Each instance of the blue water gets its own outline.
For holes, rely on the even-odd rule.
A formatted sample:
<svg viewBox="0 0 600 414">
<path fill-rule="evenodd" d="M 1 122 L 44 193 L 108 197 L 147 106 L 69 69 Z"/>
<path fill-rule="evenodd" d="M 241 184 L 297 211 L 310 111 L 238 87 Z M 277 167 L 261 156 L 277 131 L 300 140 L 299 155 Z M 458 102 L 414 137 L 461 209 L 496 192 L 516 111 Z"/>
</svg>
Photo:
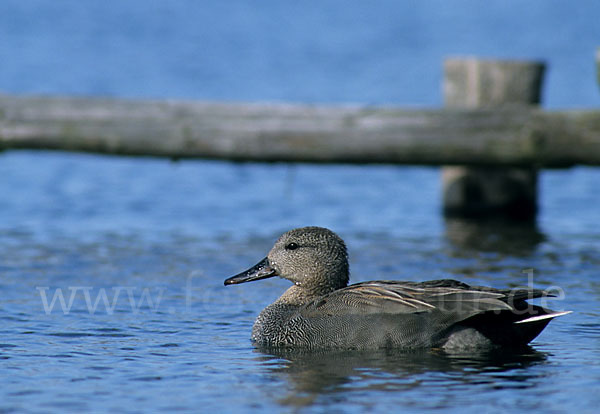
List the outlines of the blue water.
<svg viewBox="0 0 600 414">
<path fill-rule="evenodd" d="M 461 0 L 449 2 L 445 0 L 348 2 L 343 0 L 295 1 L 283 0 L 250 1 L 186 0 L 169 1 L 115 0 L 2 0 L 0 6 L 0 91 L 15 93 L 73 94 L 136 97 L 175 97 L 199 99 L 322 102 L 391 103 L 403 105 L 441 105 L 442 58 L 455 55 L 471 55 L 515 59 L 542 59 L 549 65 L 543 103 L 549 107 L 598 106 L 600 102 L 595 72 L 594 55 L 599 43 L 600 27 L 597 23 L 600 5 L 596 0 L 580 0 L 576 3 L 562 0 Z"/>
<path fill-rule="evenodd" d="M 163 160 L 10 150 L 0 157 L 0 412 L 207 412 L 339 412 L 442 411 L 466 413 L 495 412 L 597 412 L 600 382 L 600 250 L 598 168 L 578 168 L 540 172 L 540 214 L 535 225 L 528 227 L 446 221 L 441 216 L 439 169 L 422 167 L 266 164 Z M 598 42 L 598 2 L 525 1 L 387 2 L 277 2 L 3 1 L 0 6 L 0 91 L 7 93 L 32 93 L 237 100 L 265 100 L 439 105 L 442 56 L 456 54 L 545 59 L 550 66 L 544 99 L 546 107 L 597 107 L 600 100 L 592 58 Z M 327 226 L 339 233 L 349 246 L 353 282 L 371 279 L 419 280 L 446 277 L 497 287 L 527 285 L 553 289 L 559 296 L 548 306 L 575 312 L 553 321 L 528 349 L 518 353 L 449 355 L 434 351 L 304 354 L 269 354 L 253 349 L 248 336 L 255 316 L 287 287 L 287 282 L 275 279 L 224 288 L 221 281 L 262 259 L 280 232 L 307 224 Z"/>
</svg>

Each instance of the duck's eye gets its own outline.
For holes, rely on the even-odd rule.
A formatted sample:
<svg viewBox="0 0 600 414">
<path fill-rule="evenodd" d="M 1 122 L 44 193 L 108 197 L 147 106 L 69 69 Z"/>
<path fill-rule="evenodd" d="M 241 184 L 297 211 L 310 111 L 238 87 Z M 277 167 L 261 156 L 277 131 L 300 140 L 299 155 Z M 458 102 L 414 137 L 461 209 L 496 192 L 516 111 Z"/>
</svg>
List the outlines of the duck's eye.
<svg viewBox="0 0 600 414">
<path fill-rule="evenodd" d="M 290 243 L 285 246 L 286 251 L 287 250 L 294 250 L 298 248 L 299 247 L 297 243 L 293 242 Z"/>
</svg>

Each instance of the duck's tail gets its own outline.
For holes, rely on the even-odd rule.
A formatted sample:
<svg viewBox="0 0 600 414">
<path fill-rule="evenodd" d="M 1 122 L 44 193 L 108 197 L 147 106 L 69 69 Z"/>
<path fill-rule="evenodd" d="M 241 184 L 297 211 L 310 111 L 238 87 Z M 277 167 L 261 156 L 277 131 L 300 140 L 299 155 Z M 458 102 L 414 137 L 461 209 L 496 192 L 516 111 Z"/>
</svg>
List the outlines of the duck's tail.
<svg viewBox="0 0 600 414">
<path fill-rule="evenodd" d="M 489 339 L 495 344 L 505 346 L 523 346 L 527 344 L 540 334 L 552 319 L 572 312 L 568 311 L 555 311 L 535 305 L 531 305 L 527 313 L 508 311 L 503 311 L 499 313 L 489 312 L 477 315 L 467 320 L 464 324 L 474 328 Z"/>
<path fill-rule="evenodd" d="M 530 316 L 513 322 L 512 327 L 513 327 L 514 337 L 517 343 L 524 344 L 528 343 L 539 335 L 552 319 L 571 313 L 571 311 L 556 311 L 536 306 L 533 307 L 537 311 L 537 315 Z"/>
<path fill-rule="evenodd" d="M 516 324 L 530 323 L 544 321 L 544 320 L 548 320 L 548 321 L 556 317 L 563 316 L 572 313 L 572 311 L 563 311 L 559 312 L 551 311 L 548 313 L 534 316 L 514 322 Z"/>
</svg>

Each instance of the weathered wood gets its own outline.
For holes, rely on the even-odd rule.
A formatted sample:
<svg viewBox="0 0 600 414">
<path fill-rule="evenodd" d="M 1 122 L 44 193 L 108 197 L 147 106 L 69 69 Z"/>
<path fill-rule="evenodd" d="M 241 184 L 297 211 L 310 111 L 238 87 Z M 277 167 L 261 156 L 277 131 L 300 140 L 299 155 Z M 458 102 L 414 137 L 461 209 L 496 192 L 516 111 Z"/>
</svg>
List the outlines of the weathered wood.
<svg viewBox="0 0 600 414">
<path fill-rule="evenodd" d="M 489 166 L 451 166 L 442 168 L 443 202 L 444 215 L 451 217 L 500 217 L 523 220 L 533 220 L 537 212 L 537 169 L 536 165 L 523 167 L 495 167 Z M 445 60 L 444 95 L 446 106 L 452 108 L 499 108 L 513 104 L 537 105 L 540 101 L 543 76 L 545 67 L 542 62 L 482 60 L 473 58 L 454 58 Z"/>
<path fill-rule="evenodd" d="M 540 104 L 542 83 L 545 70 L 545 66 L 542 62 L 505 60 L 484 60 L 477 58 L 449 58 L 444 61 L 444 102 L 447 107 L 460 108 L 497 108 L 503 106 L 517 104 Z"/>
<path fill-rule="evenodd" d="M 0 95 L 0 148 L 44 149 L 181 158 L 195 157 L 247 161 L 270 161 L 421 164 L 430 165 L 452 164 L 467 165 L 533 165 L 541 167 L 563 167 L 577 164 L 600 165 L 600 111 L 545 112 L 535 108 L 514 106 L 495 109 L 440 109 L 436 110 L 341 106 L 325 106 L 274 104 L 225 104 L 177 101 L 145 101 L 87 98 L 15 96 Z"/>
</svg>

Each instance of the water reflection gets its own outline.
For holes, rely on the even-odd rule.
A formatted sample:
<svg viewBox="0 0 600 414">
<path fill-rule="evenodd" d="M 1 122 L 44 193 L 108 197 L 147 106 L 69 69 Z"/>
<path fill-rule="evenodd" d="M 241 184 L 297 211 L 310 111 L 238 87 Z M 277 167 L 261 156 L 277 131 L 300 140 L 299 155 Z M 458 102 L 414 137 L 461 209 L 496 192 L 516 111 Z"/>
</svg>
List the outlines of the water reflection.
<svg viewBox="0 0 600 414">
<path fill-rule="evenodd" d="M 275 397 L 281 405 L 300 407 L 312 404 L 316 398 L 322 395 L 332 395 L 349 391 L 394 392 L 425 386 L 430 391 L 437 386 L 447 389 L 454 386 L 459 387 L 471 384 L 492 383 L 494 388 L 530 388 L 537 374 L 527 374 L 524 368 L 544 362 L 548 355 L 534 350 L 530 347 L 525 347 L 516 351 L 492 350 L 464 353 L 449 353 L 439 350 L 426 350 L 406 351 L 389 349 L 364 351 L 328 351 L 312 352 L 297 350 L 267 349 L 256 350 L 262 355 L 258 358 L 276 379 L 289 385 L 287 394 Z"/>
<path fill-rule="evenodd" d="M 540 243 L 545 241 L 546 237 L 539 229 L 536 221 L 514 221 L 498 219 L 489 219 L 485 220 L 479 219 L 446 218 L 446 237 L 454 246 L 464 249 L 488 252 L 495 252 L 519 256 L 525 256 L 534 252 Z"/>
</svg>

